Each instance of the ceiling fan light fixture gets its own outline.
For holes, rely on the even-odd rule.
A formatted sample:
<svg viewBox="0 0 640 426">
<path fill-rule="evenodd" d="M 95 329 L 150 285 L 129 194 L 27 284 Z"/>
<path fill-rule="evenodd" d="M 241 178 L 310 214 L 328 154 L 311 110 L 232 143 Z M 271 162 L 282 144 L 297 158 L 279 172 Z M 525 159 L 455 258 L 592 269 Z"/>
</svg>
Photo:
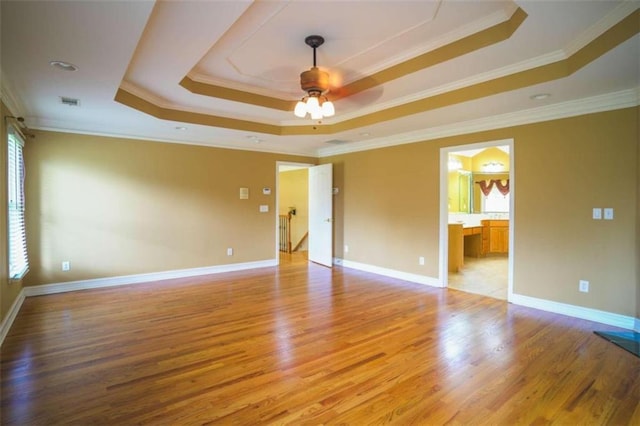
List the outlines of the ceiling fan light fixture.
<svg viewBox="0 0 640 426">
<path fill-rule="evenodd" d="M 308 92 L 313 91 L 324 92 L 328 90 L 329 84 L 329 74 L 321 70 L 314 65 L 310 70 L 305 71 L 300 74 L 300 81 L 302 89 Z"/>
<path fill-rule="evenodd" d="M 321 112 L 319 100 L 317 96 L 309 96 L 306 101 L 306 105 L 308 113 Z"/>
<path fill-rule="evenodd" d="M 297 102 L 297 103 L 294 110 L 294 114 L 296 117 L 303 118 L 306 116 L 307 112 L 307 107 L 306 103 L 302 100 L 301 100 Z"/>
<path fill-rule="evenodd" d="M 335 110 L 334 106 L 332 102 L 327 100 L 322 105 L 322 112 L 323 116 L 328 117 L 335 115 Z"/>
<path fill-rule="evenodd" d="M 305 71 L 300 74 L 300 83 L 302 90 L 307 91 L 307 96 L 303 97 L 295 106 L 294 113 L 295 117 L 304 118 L 308 113 L 312 119 L 317 120 L 335 115 L 335 108 L 332 102 L 330 102 L 324 94 L 329 90 L 329 74 L 319 69 L 316 65 L 316 48 L 324 43 L 324 37 L 316 35 L 312 35 L 305 38 L 305 43 L 313 48 L 313 66 L 310 70 Z"/>
</svg>

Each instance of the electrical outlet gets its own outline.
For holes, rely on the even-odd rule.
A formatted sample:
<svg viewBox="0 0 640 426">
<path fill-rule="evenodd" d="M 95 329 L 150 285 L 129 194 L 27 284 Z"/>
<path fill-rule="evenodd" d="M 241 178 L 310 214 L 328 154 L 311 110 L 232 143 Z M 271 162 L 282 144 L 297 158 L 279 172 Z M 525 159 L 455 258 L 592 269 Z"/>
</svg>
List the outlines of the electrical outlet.
<svg viewBox="0 0 640 426">
<path fill-rule="evenodd" d="M 349 247 L 350 246 L 346 245 L 344 247 L 344 252 L 347 253 L 349 252 Z"/>
<path fill-rule="evenodd" d="M 425 258 L 422 256 L 420 256 L 419 259 L 419 265 L 425 265 Z"/>
<path fill-rule="evenodd" d="M 227 256 L 232 256 L 233 254 L 233 248 L 227 248 Z"/>
<path fill-rule="evenodd" d="M 583 280 L 579 280 L 579 291 L 582 292 L 588 293 L 589 291 L 589 281 Z"/>
<path fill-rule="evenodd" d="M 70 269 L 70 262 L 68 261 L 63 261 L 62 264 L 62 271 L 69 271 Z"/>
</svg>

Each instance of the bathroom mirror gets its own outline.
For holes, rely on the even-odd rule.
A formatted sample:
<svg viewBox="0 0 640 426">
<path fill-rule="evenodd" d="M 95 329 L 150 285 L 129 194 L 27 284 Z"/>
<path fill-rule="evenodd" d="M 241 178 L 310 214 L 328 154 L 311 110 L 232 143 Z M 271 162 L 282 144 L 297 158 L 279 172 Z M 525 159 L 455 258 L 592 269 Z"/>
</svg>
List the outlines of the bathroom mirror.
<svg viewBox="0 0 640 426">
<path fill-rule="evenodd" d="M 449 173 L 449 182 L 448 211 L 452 213 L 471 213 L 472 209 L 473 196 L 472 195 L 472 174 L 470 171 L 462 170 L 457 170 Z"/>
</svg>

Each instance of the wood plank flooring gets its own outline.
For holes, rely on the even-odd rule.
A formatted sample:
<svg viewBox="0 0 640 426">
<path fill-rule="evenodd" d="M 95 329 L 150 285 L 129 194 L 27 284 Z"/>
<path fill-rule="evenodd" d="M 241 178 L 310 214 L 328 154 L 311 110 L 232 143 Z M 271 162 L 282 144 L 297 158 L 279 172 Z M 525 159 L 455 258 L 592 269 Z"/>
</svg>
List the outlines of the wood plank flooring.
<svg viewBox="0 0 640 426">
<path fill-rule="evenodd" d="M 640 359 L 593 334 L 593 330 L 613 330 L 606 326 L 507 304 L 499 300 L 453 290 L 432 288 L 344 268 L 329 269 L 301 260 L 273 268 L 28 298 L 1 348 L 1 423 L 8 425 L 102 424 L 115 425 L 141 424 L 176 425 L 203 424 L 392 424 L 410 425 L 433 424 L 640 424 Z"/>
</svg>

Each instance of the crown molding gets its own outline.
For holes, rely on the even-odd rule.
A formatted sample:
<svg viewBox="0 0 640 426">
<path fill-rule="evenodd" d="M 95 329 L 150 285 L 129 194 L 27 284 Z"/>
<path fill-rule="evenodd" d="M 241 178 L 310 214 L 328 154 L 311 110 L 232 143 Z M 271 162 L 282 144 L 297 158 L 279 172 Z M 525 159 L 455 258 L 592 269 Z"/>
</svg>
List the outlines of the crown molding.
<svg viewBox="0 0 640 426">
<path fill-rule="evenodd" d="M 133 83 L 123 80 L 118 88 L 160 108 L 177 111 L 184 113 L 211 115 L 213 111 L 199 107 L 186 106 L 181 104 L 176 104 L 169 102 L 165 99 L 156 95 L 153 93 Z M 233 118 L 243 120 L 250 120 L 255 123 L 261 124 L 274 125 L 280 124 L 280 122 L 276 120 L 258 120 L 248 115 L 242 116 L 234 113 Z M 221 117 L 225 117 L 225 115 L 220 115 Z M 176 120 L 168 120 L 172 122 Z"/>
<path fill-rule="evenodd" d="M 16 95 L 14 90 L 10 83 L 4 76 L 6 75 L 2 69 L 0 69 L 0 99 L 5 105 L 13 116 L 19 117 L 24 115 L 25 110 L 24 106 Z"/>
<path fill-rule="evenodd" d="M 134 83 L 127 81 L 123 80 L 118 88 L 128 92 L 148 102 L 150 102 L 159 107 L 164 108 L 169 108 L 173 109 L 178 108 L 185 110 L 187 110 L 187 108 L 181 105 L 177 105 L 167 101 L 166 99 L 162 98 L 147 90 L 142 88 Z M 203 112 L 201 111 L 194 111 L 189 112 Z"/>
<path fill-rule="evenodd" d="M 394 57 L 368 68 L 361 69 L 360 74 L 369 76 L 412 59 L 473 35 L 509 20 L 518 9 L 517 5 L 511 2 L 512 6 L 508 14 L 506 10 L 498 11 L 448 32 L 437 38 L 431 40 L 427 43 L 403 54 L 403 55 Z M 358 80 L 360 78 L 355 78 L 343 81 L 343 86 Z M 383 44 L 388 41 L 388 39 L 379 43 L 378 45 Z M 341 62 L 346 62 L 353 58 L 347 58 Z M 377 47 L 377 45 L 370 47 L 367 51 Z"/>
<path fill-rule="evenodd" d="M 632 89 L 587 98 L 564 102 L 552 105 L 463 122 L 449 124 L 437 127 L 402 134 L 392 137 L 373 139 L 313 150 L 284 151 L 280 150 L 274 150 L 259 146 L 241 147 L 235 145 L 219 143 L 210 143 L 127 134 L 118 134 L 105 131 L 89 131 L 74 129 L 61 122 L 44 122 L 30 119 L 32 129 L 59 132 L 160 142 L 203 146 L 215 148 L 262 152 L 287 155 L 299 155 L 319 158 L 419 142 L 460 135 L 564 118 L 587 114 L 631 107 L 640 105 L 640 86 Z"/>
<path fill-rule="evenodd" d="M 593 113 L 638 106 L 640 102 L 640 86 L 632 89 L 544 106 L 490 117 L 449 124 L 419 131 L 401 134 L 391 138 L 383 138 L 351 143 L 341 146 L 322 148 L 318 150 L 316 154 L 319 158 L 368 150 L 425 141 L 466 134 L 565 118 Z"/>
<path fill-rule="evenodd" d="M 572 55 L 600 36 L 605 32 L 621 21 L 640 7 L 640 3 L 636 0 L 625 0 L 610 12 L 580 34 L 563 49 L 567 57 Z"/>
<path fill-rule="evenodd" d="M 191 71 L 185 76 L 195 82 L 209 85 L 218 86 L 226 88 L 264 96 L 268 96 L 287 101 L 293 99 L 301 98 L 304 93 L 300 88 L 296 93 L 292 93 L 270 89 L 258 86 L 216 78 L 212 76 L 197 72 Z M 299 79 L 294 81 L 299 84 Z"/>
<path fill-rule="evenodd" d="M 254 144 L 254 145 L 239 146 L 236 142 L 221 143 L 219 142 L 204 142 L 196 140 L 185 140 L 184 135 L 180 138 L 172 138 L 156 136 L 151 136 L 139 135 L 131 133 L 117 133 L 106 130 L 86 130 L 74 128 L 72 123 L 50 120 L 44 120 L 27 117 L 27 119 L 30 123 L 30 130 L 36 130 L 83 135 L 136 140 L 163 143 L 199 146 L 214 148 L 275 154 L 310 157 L 315 158 L 316 154 L 314 149 L 292 149 L 285 151 L 281 149 L 271 149 L 267 147 Z M 209 138 L 209 140 L 216 140 L 216 138 Z"/>
<path fill-rule="evenodd" d="M 373 106 L 368 106 L 362 107 L 356 112 L 340 114 L 339 120 L 334 118 L 334 122 L 340 122 L 392 108 L 398 106 L 454 91 L 514 74 L 543 66 L 567 59 L 566 54 L 561 50 L 557 50 L 546 54 L 482 73 L 476 74 L 454 82 L 417 92 L 395 100 L 377 104 Z"/>
</svg>

